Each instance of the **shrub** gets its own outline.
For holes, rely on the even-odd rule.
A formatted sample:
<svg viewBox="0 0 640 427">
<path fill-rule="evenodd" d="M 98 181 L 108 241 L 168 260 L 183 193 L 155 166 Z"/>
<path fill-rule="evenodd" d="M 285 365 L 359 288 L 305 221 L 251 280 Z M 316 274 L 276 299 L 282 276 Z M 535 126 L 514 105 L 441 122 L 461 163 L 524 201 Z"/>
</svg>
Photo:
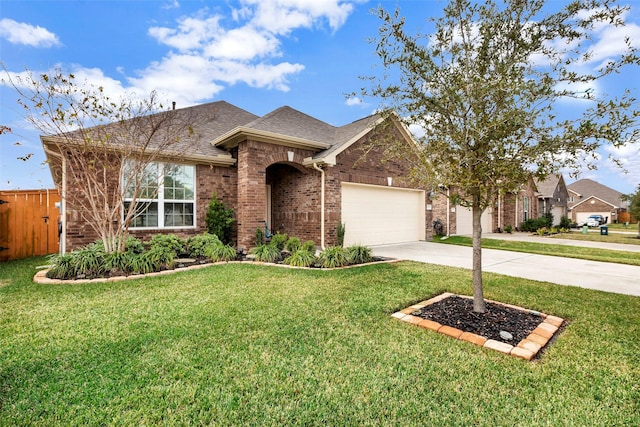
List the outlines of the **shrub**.
<svg viewBox="0 0 640 427">
<path fill-rule="evenodd" d="M 326 268 L 332 268 L 341 267 L 347 265 L 348 263 L 347 257 L 345 251 L 342 247 L 338 246 L 330 246 L 320 253 L 318 257 L 318 261 L 321 267 Z"/>
<path fill-rule="evenodd" d="M 550 212 L 546 212 L 548 213 L 543 214 L 541 218 L 543 222 L 543 226 L 550 228 L 553 226 L 553 214 Z"/>
<path fill-rule="evenodd" d="M 309 267 L 313 265 L 316 259 L 315 255 L 311 252 L 304 250 L 298 250 L 293 252 L 291 256 L 287 257 L 283 262 L 284 263 L 292 266 L 303 267 Z"/>
<path fill-rule="evenodd" d="M 203 258 L 208 257 L 207 253 L 207 249 L 212 246 L 221 245 L 222 243 L 216 235 L 206 232 L 200 235 L 194 236 L 189 238 L 187 242 L 188 253 L 190 257 L 195 258 Z"/>
<path fill-rule="evenodd" d="M 209 258 L 214 262 L 226 261 L 224 262 L 232 261 L 237 259 L 237 253 L 234 247 L 220 243 L 215 245 L 210 245 L 206 247 L 206 253 Z"/>
<path fill-rule="evenodd" d="M 538 229 L 537 228 L 536 233 L 541 236 L 549 233 L 549 229 L 546 228 L 548 227 L 542 227 Z"/>
<path fill-rule="evenodd" d="M 72 252 L 72 263 L 74 276 L 97 277 L 105 273 L 105 254 L 103 245 L 94 243 Z"/>
<path fill-rule="evenodd" d="M 216 193 L 214 192 L 208 208 L 205 220 L 208 233 L 216 235 L 224 244 L 230 244 L 232 241 L 234 222 L 235 224 L 234 212 L 232 208 L 227 209 L 223 203 L 219 199 Z"/>
<path fill-rule="evenodd" d="M 344 244 L 344 238 L 346 229 L 345 228 L 345 224 L 343 223 L 339 223 L 336 229 L 337 238 L 337 242 L 338 246 L 342 247 Z"/>
<path fill-rule="evenodd" d="M 271 238 L 270 244 L 276 247 L 281 251 L 284 249 L 285 245 L 288 240 L 288 238 L 287 234 L 282 234 L 278 232 L 278 233 L 274 234 Z"/>
<path fill-rule="evenodd" d="M 53 255 L 49 258 L 49 262 L 51 266 L 47 273 L 47 278 L 58 279 L 71 279 L 75 277 L 73 263 L 73 255 L 69 253 L 70 254 L 57 254 Z"/>
<path fill-rule="evenodd" d="M 185 248 L 186 244 L 185 240 L 178 237 L 178 236 L 171 234 L 157 234 L 152 237 L 150 244 L 150 250 L 157 249 L 161 249 L 167 252 L 173 253 L 173 258 L 185 252 Z"/>
<path fill-rule="evenodd" d="M 289 252 L 293 254 L 299 250 L 301 246 L 301 242 L 299 238 L 294 237 L 290 237 L 287 241 L 285 245 L 285 249 Z"/>
<path fill-rule="evenodd" d="M 561 217 L 559 227 L 562 229 L 570 229 L 572 221 L 571 220 L 567 215 Z"/>
<path fill-rule="evenodd" d="M 265 244 L 265 234 L 262 228 L 258 227 L 255 232 L 255 243 L 256 247 L 259 247 Z"/>
<path fill-rule="evenodd" d="M 173 269 L 177 255 L 175 252 L 168 248 L 158 245 L 152 247 L 144 254 L 148 258 L 151 263 L 156 266 L 155 270 L 159 270 L 163 268 L 169 269 Z"/>
<path fill-rule="evenodd" d="M 505 232 L 509 234 L 511 234 L 513 230 L 513 228 L 511 224 L 507 224 L 509 225 L 505 226 Z"/>
<path fill-rule="evenodd" d="M 315 244 L 312 240 L 308 240 L 304 242 L 301 247 L 300 250 L 302 250 L 315 254 L 316 250 Z"/>
<path fill-rule="evenodd" d="M 529 219 L 523 222 L 520 227 L 522 231 L 529 232 L 535 232 L 540 228 L 544 227 L 548 227 L 547 224 L 548 221 L 544 218 L 536 218 L 534 219 Z"/>
<path fill-rule="evenodd" d="M 360 264 L 367 263 L 372 261 L 371 249 L 365 246 L 358 245 L 354 245 L 347 248 L 345 250 L 347 262 L 350 264 Z"/>
<path fill-rule="evenodd" d="M 263 262 L 269 262 L 273 263 L 279 261 L 281 257 L 281 251 L 275 245 L 269 244 L 264 244 L 250 250 L 250 253 L 254 254 L 256 261 Z"/>
</svg>

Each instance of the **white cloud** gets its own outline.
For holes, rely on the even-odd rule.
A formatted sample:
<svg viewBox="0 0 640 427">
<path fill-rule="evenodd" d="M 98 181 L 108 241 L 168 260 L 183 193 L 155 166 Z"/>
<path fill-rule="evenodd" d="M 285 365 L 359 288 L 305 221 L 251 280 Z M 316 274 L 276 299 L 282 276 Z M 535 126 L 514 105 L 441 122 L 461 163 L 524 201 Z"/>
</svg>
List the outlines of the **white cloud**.
<svg viewBox="0 0 640 427">
<path fill-rule="evenodd" d="M 362 99 L 356 96 L 352 96 L 347 99 L 345 103 L 348 106 L 355 106 L 362 105 L 363 103 Z"/>
<path fill-rule="evenodd" d="M 605 168 L 614 173 L 620 174 L 622 179 L 633 188 L 637 188 L 640 183 L 640 142 L 630 143 L 620 147 L 607 146 L 604 151 L 612 157 L 619 160 L 622 166 L 627 173 L 622 175 L 619 167 L 610 161 L 607 161 Z"/>
<path fill-rule="evenodd" d="M 0 20 L 0 37 L 4 38 L 13 44 L 29 45 L 35 47 L 51 47 L 61 45 L 57 35 L 39 26 L 35 26 L 25 23 L 21 23 L 11 19 L 5 18 Z"/>
</svg>

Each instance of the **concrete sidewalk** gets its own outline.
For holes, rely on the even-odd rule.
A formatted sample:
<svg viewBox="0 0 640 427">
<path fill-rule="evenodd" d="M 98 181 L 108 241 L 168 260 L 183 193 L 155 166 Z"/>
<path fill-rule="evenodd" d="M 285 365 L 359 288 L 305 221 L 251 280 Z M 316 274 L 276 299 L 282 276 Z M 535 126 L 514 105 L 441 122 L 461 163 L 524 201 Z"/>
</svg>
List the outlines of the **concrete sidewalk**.
<svg viewBox="0 0 640 427">
<path fill-rule="evenodd" d="M 633 266 L 568 258 L 523 253 L 489 249 L 482 249 L 482 267 L 484 272 L 492 272 L 517 277 L 566 285 L 636 296 L 640 296 L 640 266 Z M 373 255 L 472 269 L 472 248 L 468 247 L 428 242 L 413 242 L 409 243 L 377 246 L 372 247 Z"/>
<path fill-rule="evenodd" d="M 535 243 L 560 245 L 567 246 L 575 246 L 615 250 L 640 253 L 640 244 L 628 244 L 588 241 L 539 236 L 528 233 L 520 232 L 514 233 L 483 233 L 483 238 L 517 241 L 522 241 Z M 627 235 L 633 237 L 637 236 L 637 232 L 630 233 L 625 231 L 624 233 L 617 233 Z M 614 232 L 610 232 L 610 235 L 615 234 Z"/>
</svg>

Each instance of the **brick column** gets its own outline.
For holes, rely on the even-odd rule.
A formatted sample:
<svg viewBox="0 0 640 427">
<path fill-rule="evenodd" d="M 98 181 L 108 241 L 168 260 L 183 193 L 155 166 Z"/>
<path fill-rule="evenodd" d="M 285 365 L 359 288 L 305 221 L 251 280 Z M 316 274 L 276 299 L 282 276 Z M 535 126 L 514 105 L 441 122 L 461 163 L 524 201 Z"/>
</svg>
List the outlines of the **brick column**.
<svg viewBox="0 0 640 427">
<path fill-rule="evenodd" d="M 258 149 L 252 141 L 241 142 L 238 148 L 238 192 L 238 208 L 237 212 L 238 226 L 238 246 L 248 250 L 255 245 L 255 231 L 257 227 L 264 228 L 264 224 L 266 208 L 266 198 L 265 185 L 266 171 L 260 158 L 266 154 Z"/>
</svg>

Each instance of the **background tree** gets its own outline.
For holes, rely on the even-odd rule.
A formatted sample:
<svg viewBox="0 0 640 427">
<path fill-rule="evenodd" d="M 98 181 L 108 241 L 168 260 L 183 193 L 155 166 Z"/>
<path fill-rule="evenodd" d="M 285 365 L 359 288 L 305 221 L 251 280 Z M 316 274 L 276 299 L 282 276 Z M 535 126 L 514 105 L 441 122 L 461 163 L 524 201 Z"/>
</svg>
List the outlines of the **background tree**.
<svg viewBox="0 0 640 427">
<path fill-rule="evenodd" d="M 596 150 L 603 144 L 621 145 L 638 137 L 637 112 L 630 111 L 635 101 L 629 92 L 611 98 L 592 90 L 593 83 L 606 76 L 620 71 L 626 65 L 639 63 L 636 53 L 627 40 L 626 51 L 593 70 L 589 64 L 591 35 L 601 24 L 622 26 L 625 9 L 610 1 L 588 0 L 571 2 L 558 12 L 543 14 L 544 1 L 530 0 L 487 1 L 479 4 L 464 0 L 452 0 L 444 9 L 444 15 L 434 21 L 435 30 L 431 35 L 412 34 L 405 29 L 405 20 L 397 9 L 393 14 L 379 7 L 377 16 L 383 21 L 374 44 L 385 73 L 368 79 L 370 86 L 362 89 L 362 95 L 382 98 L 382 115 L 392 115 L 409 126 L 421 126 L 425 131 L 410 155 L 406 153 L 407 146 L 392 140 L 381 141 L 387 154 L 411 163 L 411 178 L 434 191 L 449 187 L 452 203 L 471 208 L 473 221 L 473 280 L 474 312 L 485 312 L 481 264 L 481 215 L 493 202 L 496 195 L 513 192 L 532 175 L 540 180 L 562 167 L 578 167 L 583 158 L 591 165 L 598 156 Z M 557 102 L 567 98 L 583 100 L 589 105 L 573 117 L 560 117 L 557 111 Z"/>
<path fill-rule="evenodd" d="M 629 205 L 628 209 L 631 215 L 633 215 L 637 220 L 638 229 L 638 233 L 637 238 L 640 238 L 640 185 L 638 185 L 636 192 L 628 195 L 623 196 L 623 200 L 629 201 Z"/>
<path fill-rule="evenodd" d="M 61 193 L 68 212 L 75 212 L 100 236 L 107 252 L 123 252 L 131 221 L 145 209 L 145 204 L 138 201 L 144 190 L 144 198 L 154 198 L 163 177 L 151 173 L 150 165 L 165 156 L 176 156 L 184 149 L 180 143 L 184 139 L 194 137 L 192 117 L 182 110 L 166 110 L 154 92 L 144 99 L 133 95 L 114 100 L 101 88 L 85 82 L 76 83 L 74 75 L 57 70 L 52 73 L 35 76 L 30 72 L 8 78 L 20 97 L 18 101 L 25 111 L 27 118 L 43 135 L 41 139 L 55 170 L 63 175 L 55 181 L 65 180 L 67 189 Z M 132 201 L 125 206 L 124 197 Z"/>
</svg>

